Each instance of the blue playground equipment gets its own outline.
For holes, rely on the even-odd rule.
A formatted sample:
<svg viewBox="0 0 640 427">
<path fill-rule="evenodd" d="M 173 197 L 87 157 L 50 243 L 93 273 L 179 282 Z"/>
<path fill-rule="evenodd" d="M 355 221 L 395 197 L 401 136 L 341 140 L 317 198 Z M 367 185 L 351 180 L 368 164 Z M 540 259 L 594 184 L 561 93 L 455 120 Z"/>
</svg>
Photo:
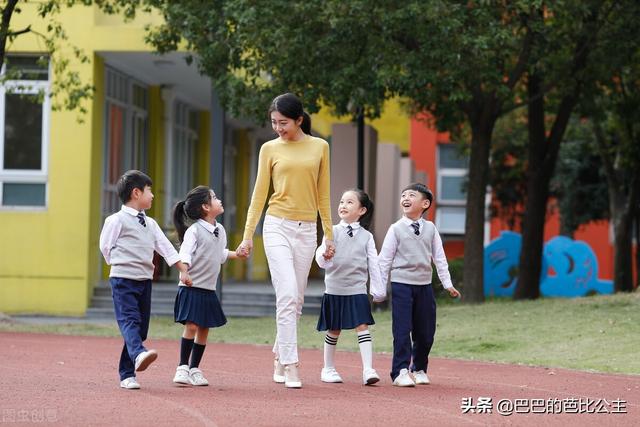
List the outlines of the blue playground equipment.
<svg viewBox="0 0 640 427">
<path fill-rule="evenodd" d="M 557 236 L 548 241 L 544 246 L 540 282 L 540 289 L 541 295 L 551 297 L 574 297 L 583 296 L 594 293 L 605 294 L 613 293 L 613 281 L 598 279 L 598 263 L 594 253 L 588 244 L 582 241 L 576 241 L 564 236 Z M 515 290 L 517 282 L 517 275 L 522 239 L 521 234 L 510 231 L 503 231 L 500 236 L 492 241 L 484 250 L 484 290 L 485 296 L 512 296 Z"/>
</svg>

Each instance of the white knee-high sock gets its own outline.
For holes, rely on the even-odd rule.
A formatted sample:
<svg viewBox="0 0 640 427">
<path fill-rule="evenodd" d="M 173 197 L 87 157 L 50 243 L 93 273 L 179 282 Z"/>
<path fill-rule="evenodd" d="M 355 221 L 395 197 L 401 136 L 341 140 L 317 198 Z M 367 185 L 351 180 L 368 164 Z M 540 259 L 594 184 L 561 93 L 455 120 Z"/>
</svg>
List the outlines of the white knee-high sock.
<svg viewBox="0 0 640 427">
<path fill-rule="evenodd" d="M 335 362 L 334 362 L 336 347 L 338 339 L 338 336 L 333 335 L 327 332 L 325 337 L 324 348 L 324 368 L 335 368 Z"/>
<path fill-rule="evenodd" d="M 372 369 L 372 341 L 371 336 L 368 329 L 363 331 L 357 332 L 358 340 L 359 345 L 361 354 L 363 369 Z"/>
</svg>

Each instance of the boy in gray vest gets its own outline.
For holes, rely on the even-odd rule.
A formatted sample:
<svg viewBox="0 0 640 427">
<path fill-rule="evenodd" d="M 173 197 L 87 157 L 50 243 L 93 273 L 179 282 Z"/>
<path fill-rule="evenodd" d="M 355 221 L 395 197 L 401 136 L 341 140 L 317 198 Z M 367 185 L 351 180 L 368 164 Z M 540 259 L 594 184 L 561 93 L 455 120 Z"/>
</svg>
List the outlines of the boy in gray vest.
<svg viewBox="0 0 640 427">
<path fill-rule="evenodd" d="M 187 273 L 186 266 L 179 261 L 179 256 L 156 222 L 143 212 L 152 206 L 153 195 L 151 191 L 152 181 L 146 174 L 136 170 L 128 170 L 117 182 L 117 191 L 123 205 L 120 211 L 106 218 L 100 237 L 99 246 L 107 264 L 111 265 L 110 278 L 115 315 L 124 341 L 119 363 L 120 387 L 127 389 L 139 389 L 141 385 L 136 381 L 135 371 L 144 371 L 157 357 L 157 351 L 147 350 L 143 345 L 148 333 L 151 304 L 151 287 L 154 270 L 153 258 L 155 249 L 171 265 L 175 264 L 180 271 L 181 280 L 191 281 Z"/>
<path fill-rule="evenodd" d="M 428 356 L 434 340 L 436 324 L 436 305 L 432 285 L 432 260 L 435 265 L 442 284 L 452 297 L 460 297 L 460 292 L 453 287 L 448 269 L 448 265 L 440 236 L 433 223 L 421 218 L 431 205 L 433 198 L 431 191 L 422 183 L 414 183 L 404 189 L 400 201 L 404 216 L 389 228 L 384 240 L 379 257 L 380 268 L 383 282 L 390 277 L 391 289 L 393 346 L 394 350 L 391 374 L 394 386 L 412 387 L 418 384 L 430 384 L 427 374 Z M 412 379 L 409 369 L 414 373 Z"/>
</svg>

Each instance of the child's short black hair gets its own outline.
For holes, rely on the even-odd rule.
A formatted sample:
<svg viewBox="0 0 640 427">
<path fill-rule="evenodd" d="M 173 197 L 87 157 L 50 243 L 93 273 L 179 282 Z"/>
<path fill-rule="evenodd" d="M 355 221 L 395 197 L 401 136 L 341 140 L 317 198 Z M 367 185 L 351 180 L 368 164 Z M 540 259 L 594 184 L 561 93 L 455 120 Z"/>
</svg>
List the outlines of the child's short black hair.
<svg viewBox="0 0 640 427">
<path fill-rule="evenodd" d="M 408 190 L 416 191 L 422 194 L 424 198 L 428 200 L 430 203 L 430 207 L 433 201 L 433 193 L 428 188 L 425 184 L 419 183 L 412 183 L 403 189 L 402 192 L 403 193 Z"/>
<path fill-rule="evenodd" d="M 141 171 L 135 170 L 129 170 L 122 175 L 119 179 L 116 186 L 118 195 L 123 204 L 131 200 L 131 194 L 133 189 L 137 188 L 143 192 L 146 186 L 152 187 L 152 181 L 150 177 Z"/>
</svg>

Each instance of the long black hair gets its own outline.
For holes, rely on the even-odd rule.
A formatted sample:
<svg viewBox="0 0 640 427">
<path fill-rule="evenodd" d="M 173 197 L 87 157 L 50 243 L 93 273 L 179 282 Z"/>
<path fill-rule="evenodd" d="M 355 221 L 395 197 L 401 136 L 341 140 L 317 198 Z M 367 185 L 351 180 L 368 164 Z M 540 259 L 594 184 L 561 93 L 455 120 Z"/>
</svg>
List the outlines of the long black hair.
<svg viewBox="0 0 640 427">
<path fill-rule="evenodd" d="M 271 113 L 277 111 L 286 117 L 297 121 L 301 116 L 303 119 L 300 128 L 306 135 L 311 135 L 311 120 L 309 115 L 304 110 L 301 100 L 295 95 L 291 93 L 285 93 L 274 98 L 268 110 L 269 121 L 271 118 Z"/>
<path fill-rule="evenodd" d="M 185 232 L 188 227 L 186 220 L 196 221 L 204 216 L 202 206 L 204 204 L 210 204 L 212 197 L 210 188 L 201 185 L 194 188 L 188 192 L 184 200 L 181 201 L 176 204 L 173 210 L 173 221 L 181 244 L 183 241 Z"/>
<path fill-rule="evenodd" d="M 354 192 L 357 196 L 359 202 L 362 207 L 366 208 L 366 212 L 359 218 L 359 222 L 360 226 L 369 231 L 374 213 L 374 204 L 368 194 L 360 189 L 354 188 L 344 191 L 347 192 Z"/>
</svg>

